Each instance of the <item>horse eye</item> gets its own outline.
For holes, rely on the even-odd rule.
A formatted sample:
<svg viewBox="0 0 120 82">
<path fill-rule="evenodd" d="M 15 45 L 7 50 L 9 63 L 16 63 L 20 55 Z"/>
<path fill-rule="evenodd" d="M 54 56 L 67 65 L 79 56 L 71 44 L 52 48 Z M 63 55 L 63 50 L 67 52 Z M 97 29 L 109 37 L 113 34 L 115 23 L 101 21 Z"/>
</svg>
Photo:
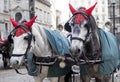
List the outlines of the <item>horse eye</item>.
<svg viewBox="0 0 120 82">
<path fill-rule="evenodd" d="M 24 40 L 28 40 L 29 38 L 29 36 L 25 36 L 24 39 Z"/>
<path fill-rule="evenodd" d="M 83 25 L 86 27 L 89 27 L 89 25 L 87 24 Z"/>
</svg>

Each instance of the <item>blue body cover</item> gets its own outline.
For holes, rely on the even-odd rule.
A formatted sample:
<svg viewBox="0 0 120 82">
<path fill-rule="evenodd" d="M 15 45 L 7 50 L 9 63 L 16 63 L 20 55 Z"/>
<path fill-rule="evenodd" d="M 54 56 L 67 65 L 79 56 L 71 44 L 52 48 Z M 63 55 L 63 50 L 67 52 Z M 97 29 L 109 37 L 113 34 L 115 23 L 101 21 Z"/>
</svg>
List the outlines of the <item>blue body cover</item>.
<svg viewBox="0 0 120 82">
<path fill-rule="evenodd" d="M 104 74 L 108 74 L 112 73 L 119 64 L 120 63 L 120 59 L 119 46 L 117 39 L 113 34 L 109 32 L 105 32 L 103 29 L 99 28 L 99 37 L 101 42 L 102 52 L 102 59 L 104 63 L 101 63 L 99 67 L 99 73 Z"/>
<path fill-rule="evenodd" d="M 70 55 L 70 51 L 69 50 L 70 44 L 68 40 L 64 35 L 60 34 L 61 33 L 55 30 L 50 30 L 44 29 L 45 32 L 48 40 L 50 44 L 53 49 L 55 54 L 58 55 L 63 55 L 67 54 Z"/>
</svg>

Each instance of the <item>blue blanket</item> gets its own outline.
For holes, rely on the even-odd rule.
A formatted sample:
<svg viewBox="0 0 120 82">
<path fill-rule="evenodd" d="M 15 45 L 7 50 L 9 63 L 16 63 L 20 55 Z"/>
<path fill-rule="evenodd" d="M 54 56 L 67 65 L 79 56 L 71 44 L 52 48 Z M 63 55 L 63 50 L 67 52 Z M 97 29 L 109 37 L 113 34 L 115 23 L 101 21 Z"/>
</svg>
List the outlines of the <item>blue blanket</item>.
<svg viewBox="0 0 120 82">
<path fill-rule="evenodd" d="M 64 35 L 60 34 L 61 33 L 55 30 L 50 30 L 44 29 L 45 32 L 48 40 L 53 50 L 56 55 L 62 55 L 69 56 L 70 58 L 71 54 L 69 50 L 70 45 L 69 41 Z M 59 64 L 61 61 L 62 60 L 57 60 L 59 61 L 55 62 L 55 64 L 51 66 L 49 66 L 48 75 L 48 77 L 59 77 L 64 75 L 68 73 L 71 69 L 71 64 L 66 64 L 66 67 L 64 68 L 60 68 Z"/>
<path fill-rule="evenodd" d="M 99 72 L 102 74 L 108 74 L 112 73 L 119 64 L 120 63 L 120 59 L 119 46 L 117 39 L 112 33 L 108 32 L 106 32 L 100 28 L 99 29 L 99 35 L 102 47 L 102 59 L 104 62 L 105 63 L 101 63 L 99 67 Z"/>
<path fill-rule="evenodd" d="M 64 35 L 60 34 L 61 33 L 55 30 L 50 30 L 44 29 L 45 32 L 48 40 L 53 49 L 55 54 L 59 55 L 63 55 L 68 54 L 70 57 L 70 51 L 69 50 L 70 44 L 68 40 Z"/>
</svg>

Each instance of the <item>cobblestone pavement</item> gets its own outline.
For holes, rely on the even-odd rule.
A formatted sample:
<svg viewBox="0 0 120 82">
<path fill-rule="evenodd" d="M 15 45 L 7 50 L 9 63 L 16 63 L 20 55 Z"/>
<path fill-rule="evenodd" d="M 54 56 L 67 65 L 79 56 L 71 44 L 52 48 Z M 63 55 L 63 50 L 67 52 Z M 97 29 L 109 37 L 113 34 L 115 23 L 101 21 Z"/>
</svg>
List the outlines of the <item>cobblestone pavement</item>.
<svg viewBox="0 0 120 82">
<path fill-rule="evenodd" d="M 34 81 L 33 77 L 26 74 L 27 75 L 21 75 L 16 73 L 15 70 L 11 69 L 4 69 L 3 67 L 3 63 L 1 59 L 1 54 L 0 56 L 0 82 L 34 82 Z M 114 81 L 115 82 L 120 82 L 120 71 L 119 71 L 113 75 L 115 76 Z M 27 73 L 26 69 L 22 68 L 19 70 L 19 71 L 23 73 Z M 79 82 L 79 80 L 78 80 L 74 82 Z M 47 82 L 49 81 L 45 81 L 43 82 Z M 89 82 L 93 82 L 95 81 L 91 81 Z"/>
</svg>

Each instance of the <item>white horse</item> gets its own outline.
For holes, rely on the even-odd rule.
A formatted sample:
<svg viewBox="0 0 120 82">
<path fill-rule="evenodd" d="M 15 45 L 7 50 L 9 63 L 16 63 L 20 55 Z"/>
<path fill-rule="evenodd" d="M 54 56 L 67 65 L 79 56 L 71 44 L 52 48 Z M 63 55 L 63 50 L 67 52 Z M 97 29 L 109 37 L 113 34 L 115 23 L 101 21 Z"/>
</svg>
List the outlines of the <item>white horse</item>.
<svg viewBox="0 0 120 82">
<path fill-rule="evenodd" d="M 116 41 L 116 38 L 110 33 L 105 33 L 103 30 L 99 29 L 95 21 L 93 16 L 91 14 L 96 5 L 96 4 L 89 8 L 90 9 L 82 8 L 82 7 L 79 9 L 78 10 L 74 9 L 72 5 L 70 4 L 69 3 L 69 7 L 73 15 L 68 21 L 65 25 L 65 29 L 70 32 L 71 32 L 71 45 L 70 50 L 73 56 L 78 62 L 78 63 L 82 64 L 81 68 L 81 74 L 82 82 L 90 82 L 90 80 L 93 76 L 96 80 L 96 82 L 109 82 L 110 78 L 110 74 L 116 69 L 119 64 L 119 52 L 118 45 Z M 107 67 L 109 70 L 109 65 L 112 64 L 111 68 L 110 66 L 110 71 L 107 70 Z M 103 42 L 100 36 L 105 39 Z M 109 37 L 108 39 L 107 34 L 111 35 Z M 101 52 L 102 53 L 102 61 L 101 59 Z M 113 43 L 111 42 L 112 40 L 113 42 Z M 104 62 L 102 62 L 103 59 Z M 102 71 L 99 70 L 103 69 L 102 70 Z M 115 49 L 114 51 L 112 50 Z M 107 37 L 107 39 L 105 38 Z M 111 58 L 110 56 L 111 54 Z M 105 49 L 102 49 L 103 48 Z M 103 54 L 104 53 L 106 54 Z"/>
<path fill-rule="evenodd" d="M 35 17 L 28 22 L 24 22 L 20 24 L 19 24 L 11 18 L 12 19 L 10 19 L 12 23 L 15 28 L 11 33 L 12 34 L 10 35 L 14 37 L 11 37 L 13 39 L 14 47 L 10 61 L 11 64 L 14 69 L 18 69 L 29 52 L 33 52 L 34 53 L 36 57 L 41 57 L 45 58 L 49 57 L 53 57 L 56 55 L 53 52 L 53 51 L 47 39 L 47 37 L 45 33 L 43 28 L 37 23 L 34 23 L 35 20 L 37 16 Z M 37 74 L 37 76 L 34 76 L 35 82 L 42 82 L 45 77 L 47 77 L 48 71 L 49 66 L 37 65 L 37 70 L 36 68 Z M 52 82 L 58 82 L 58 78 L 56 77 L 51 77 L 47 79 L 51 80 L 49 81 Z M 62 82 L 64 82 L 63 80 Z"/>
</svg>

